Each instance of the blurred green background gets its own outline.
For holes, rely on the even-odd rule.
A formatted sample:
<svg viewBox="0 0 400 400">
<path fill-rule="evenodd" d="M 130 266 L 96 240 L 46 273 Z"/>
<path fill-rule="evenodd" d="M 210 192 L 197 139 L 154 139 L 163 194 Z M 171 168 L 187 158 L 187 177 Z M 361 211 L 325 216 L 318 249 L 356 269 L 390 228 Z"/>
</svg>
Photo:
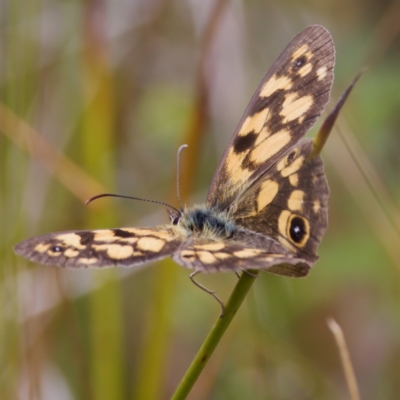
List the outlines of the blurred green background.
<svg viewBox="0 0 400 400">
<path fill-rule="evenodd" d="M 328 28 L 336 42 L 337 58 L 331 107 L 358 72 L 368 67 L 349 99 L 323 152 L 330 188 L 330 226 L 319 250 L 320 259 L 307 279 L 293 280 L 262 273 L 192 392 L 189 399 L 349 399 L 337 347 L 326 321 L 333 316 L 343 329 L 363 399 L 398 399 L 400 395 L 400 184 L 400 2 L 371 0 L 343 1 L 206 1 L 128 0 L 100 1 L 13 0 L 0 2 L 0 398 L 4 400 L 135 399 L 169 399 L 220 311 L 218 303 L 190 283 L 188 271 L 167 260 L 136 271 L 125 270 L 71 271 L 35 265 L 13 255 L 13 244 L 30 236 L 67 229 L 85 229 L 165 223 L 168 219 L 164 207 L 118 199 L 103 199 L 84 207 L 84 199 L 105 191 L 168 201 L 177 206 L 175 191 L 176 151 L 180 144 L 189 143 L 182 159 L 182 193 L 185 204 L 204 201 L 208 186 L 218 162 L 243 111 L 261 77 L 290 40 L 307 25 L 318 23 Z M 233 274 L 199 276 L 199 280 L 226 300 L 237 280 Z"/>
</svg>

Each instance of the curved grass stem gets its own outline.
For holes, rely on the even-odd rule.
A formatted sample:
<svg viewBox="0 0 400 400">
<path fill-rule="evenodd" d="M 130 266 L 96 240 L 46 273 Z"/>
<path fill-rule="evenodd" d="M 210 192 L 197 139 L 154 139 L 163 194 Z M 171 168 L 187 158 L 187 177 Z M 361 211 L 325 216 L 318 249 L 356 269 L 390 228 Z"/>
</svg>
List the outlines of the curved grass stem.
<svg viewBox="0 0 400 400">
<path fill-rule="evenodd" d="M 182 400 L 186 398 L 210 358 L 212 354 L 234 317 L 256 278 L 258 272 L 249 270 L 250 273 L 242 273 L 242 274 L 231 295 L 226 305 L 224 315 L 218 318 L 199 350 L 170 400 Z"/>
</svg>

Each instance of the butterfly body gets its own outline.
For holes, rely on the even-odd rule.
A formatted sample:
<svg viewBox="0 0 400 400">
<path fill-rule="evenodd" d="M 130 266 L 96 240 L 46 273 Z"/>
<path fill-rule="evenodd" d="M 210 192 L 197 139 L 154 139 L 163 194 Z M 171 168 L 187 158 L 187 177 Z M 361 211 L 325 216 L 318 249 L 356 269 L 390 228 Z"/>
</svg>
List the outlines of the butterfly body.
<svg viewBox="0 0 400 400">
<path fill-rule="evenodd" d="M 182 266 L 203 272 L 236 271 L 259 269 L 286 276 L 305 276 L 318 258 L 317 249 L 327 227 L 327 204 L 329 191 L 320 156 L 310 158 L 313 148 L 312 140 L 303 138 L 327 104 L 333 79 L 334 49 L 332 38 L 325 28 L 316 25 L 307 28 L 295 37 L 266 74 L 249 103 L 215 174 L 209 190 L 205 204 L 186 208 L 171 217 L 171 224 L 142 228 L 122 228 L 91 231 L 75 231 L 52 233 L 23 241 L 15 247 L 16 253 L 36 262 L 70 268 L 123 266 L 132 267 L 169 256 Z"/>
<path fill-rule="evenodd" d="M 188 208 L 183 211 L 178 223 L 187 233 L 189 237 L 217 240 L 230 240 L 237 229 L 236 223 L 235 224 L 227 211 L 221 211 L 211 208 L 206 205 L 200 205 Z"/>
</svg>

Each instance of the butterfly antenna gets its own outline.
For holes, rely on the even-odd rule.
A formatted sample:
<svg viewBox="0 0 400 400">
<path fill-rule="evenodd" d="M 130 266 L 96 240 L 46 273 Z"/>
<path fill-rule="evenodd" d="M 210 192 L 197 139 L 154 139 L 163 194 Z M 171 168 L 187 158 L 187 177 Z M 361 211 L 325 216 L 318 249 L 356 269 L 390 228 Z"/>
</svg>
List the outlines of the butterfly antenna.
<svg viewBox="0 0 400 400">
<path fill-rule="evenodd" d="M 135 197 L 128 196 L 109 193 L 105 193 L 97 195 L 96 195 L 92 197 L 85 201 L 86 205 L 97 199 L 104 197 L 114 197 L 123 198 L 141 201 L 153 203 L 165 206 L 169 209 L 174 211 L 178 214 L 176 215 L 181 215 L 181 211 L 167 203 L 160 201 Z"/>
<path fill-rule="evenodd" d="M 180 207 L 180 214 L 183 210 L 183 207 L 180 194 L 180 162 L 181 154 L 184 149 L 188 147 L 188 145 L 186 144 L 184 144 L 179 147 L 177 155 L 177 195 Z"/>
</svg>

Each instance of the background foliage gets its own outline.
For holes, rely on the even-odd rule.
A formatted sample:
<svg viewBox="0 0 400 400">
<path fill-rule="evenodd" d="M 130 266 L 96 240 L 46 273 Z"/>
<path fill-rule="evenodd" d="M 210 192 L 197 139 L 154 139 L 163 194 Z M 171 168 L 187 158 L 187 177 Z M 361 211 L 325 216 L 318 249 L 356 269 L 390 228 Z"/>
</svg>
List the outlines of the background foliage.
<svg viewBox="0 0 400 400">
<path fill-rule="evenodd" d="M 334 102 L 361 69 L 368 67 L 349 99 L 323 153 L 331 189 L 329 229 L 319 250 L 320 260 L 308 278 L 296 280 L 262 274 L 191 394 L 189 399 L 335 399 L 348 397 L 337 348 L 325 320 L 333 316 L 344 329 L 363 399 L 397 399 L 400 392 L 398 373 L 400 369 L 400 218 L 399 214 L 400 124 L 400 3 L 396 1 L 245 1 L 162 0 L 66 1 L 13 0 L 0 2 L 0 343 L 0 399 L 168 399 L 220 311 L 217 303 L 190 283 L 187 271 L 167 261 L 139 270 L 68 271 L 30 264 L 12 254 L 11 247 L 19 240 L 48 231 L 156 224 L 168 221 L 164 208 L 144 203 L 104 199 L 85 207 L 83 201 L 99 192 L 110 191 L 175 203 L 175 154 L 180 143 L 190 144 L 183 156 L 183 198 L 185 203 L 203 202 L 211 177 L 247 102 L 263 74 L 294 35 L 308 25 L 318 23 L 331 30 L 337 49 L 336 77 L 332 97 Z M 237 280 L 233 273 L 199 277 L 200 281 L 227 298 Z"/>
</svg>

